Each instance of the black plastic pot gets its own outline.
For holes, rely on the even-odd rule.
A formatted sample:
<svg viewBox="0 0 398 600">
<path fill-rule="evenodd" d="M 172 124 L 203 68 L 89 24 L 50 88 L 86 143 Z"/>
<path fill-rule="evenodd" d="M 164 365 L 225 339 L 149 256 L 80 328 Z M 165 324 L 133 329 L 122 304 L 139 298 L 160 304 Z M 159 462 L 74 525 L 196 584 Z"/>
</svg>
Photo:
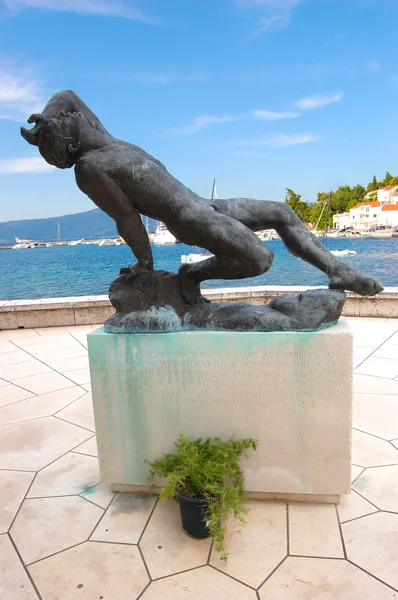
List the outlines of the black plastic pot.
<svg viewBox="0 0 398 600">
<path fill-rule="evenodd" d="M 180 509 L 183 530 L 192 537 L 201 539 L 210 537 L 210 532 L 206 524 L 208 512 L 208 503 L 202 499 L 193 499 L 177 494 L 177 497 Z"/>
</svg>

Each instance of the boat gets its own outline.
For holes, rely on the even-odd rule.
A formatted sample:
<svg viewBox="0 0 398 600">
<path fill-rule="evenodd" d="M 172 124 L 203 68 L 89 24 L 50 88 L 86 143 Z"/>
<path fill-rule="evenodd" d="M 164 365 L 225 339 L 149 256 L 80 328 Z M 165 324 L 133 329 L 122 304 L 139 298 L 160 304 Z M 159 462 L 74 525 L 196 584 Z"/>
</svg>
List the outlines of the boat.
<svg viewBox="0 0 398 600">
<path fill-rule="evenodd" d="M 192 264 L 197 263 L 212 257 L 214 255 L 209 253 L 205 250 L 198 248 L 199 253 L 191 253 L 187 255 L 181 255 L 181 264 Z M 212 190 L 210 199 L 212 200 L 217 198 L 216 187 L 216 180 L 214 177 L 213 181 Z"/>
<path fill-rule="evenodd" d="M 15 238 L 16 244 L 11 248 L 14 249 L 21 249 L 34 248 L 36 244 L 34 240 L 22 239 L 17 237 Z"/>
<path fill-rule="evenodd" d="M 372 237 L 375 238 L 389 238 L 393 237 L 393 235 L 397 233 L 397 229 L 396 227 L 392 227 L 388 225 L 381 225 L 375 227 L 373 232 L 372 233 Z"/>
<path fill-rule="evenodd" d="M 270 230 L 264 230 L 255 232 L 259 239 L 263 241 L 271 241 L 275 240 L 280 239 L 280 237 L 278 233 L 273 229 L 268 229 Z"/>
<path fill-rule="evenodd" d="M 340 231 L 340 236 L 338 237 L 348 237 L 352 238 L 353 237 L 363 237 L 362 232 L 363 231 L 357 230 L 356 230 L 352 227 L 348 227 L 341 230 Z"/>
<path fill-rule="evenodd" d="M 204 254 L 189 253 L 191 254 L 181 256 L 181 263 L 184 264 L 190 264 L 197 263 L 212 257 L 213 256 L 215 255 L 211 254 Z"/>
<path fill-rule="evenodd" d="M 345 256 L 356 255 L 357 253 L 356 251 L 345 249 L 341 250 L 332 250 L 329 252 L 335 256 Z"/>
<path fill-rule="evenodd" d="M 116 241 L 117 240 L 108 238 L 109 239 L 104 239 L 100 241 L 98 245 L 101 246 L 111 246 L 116 245 Z M 121 243 L 117 244 L 120 245 L 120 244 Z"/>
<path fill-rule="evenodd" d="M 177 241 L 175 237 L 167 228 L 162 222 L 156 229 L 156 230 L 152 237 L 152 243 L 162 245 L 175 244 Z"/>
</svg>

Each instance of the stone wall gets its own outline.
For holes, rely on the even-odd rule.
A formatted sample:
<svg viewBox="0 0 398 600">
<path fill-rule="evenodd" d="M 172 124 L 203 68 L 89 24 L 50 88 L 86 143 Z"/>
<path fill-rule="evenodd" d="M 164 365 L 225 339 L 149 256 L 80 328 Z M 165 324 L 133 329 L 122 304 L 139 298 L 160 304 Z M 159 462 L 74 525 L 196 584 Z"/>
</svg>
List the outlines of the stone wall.
<svg viewBox="0 0 398 600">
<path fill-rule="evenodd" d="M 107 296 L 91 296 L 5 301 L 0 301 L 0 329 L 10 329 L 95 324 L 102 324 L 114 311 Z M 398 318 L 398 287 L 388 287 L 375 298 L 364 298 L 348 292 L 343 315 L 357 317 L 375 317 Z M 296 294 L 311 288 L 298 286 L 258 286 L 254 287 L 220 288 L 203 290 L 205 296 L 214 302 L 227 302 L 250 301 L 256 304 L 264 304 L 269 302 L 274 296 L 284 294 Z"/>
</svg>

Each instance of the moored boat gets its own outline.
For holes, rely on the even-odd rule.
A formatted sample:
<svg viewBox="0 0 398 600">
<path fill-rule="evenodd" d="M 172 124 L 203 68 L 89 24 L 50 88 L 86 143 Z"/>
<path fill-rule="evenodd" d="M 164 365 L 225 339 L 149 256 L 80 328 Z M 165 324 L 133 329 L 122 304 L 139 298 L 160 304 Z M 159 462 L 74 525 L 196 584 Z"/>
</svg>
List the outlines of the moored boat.
<svg viewBox="0 0 398 600">
<path fill-rule="evenodd" d="M 341 249 L 343 250 L 330 250 L 330 253 L 334 255 L 335 256 L 345 256 L 356 255 L 357 253 L 356 251 L 345 249 Z"/>
<path fill-rule="evenodd" d="M 213 256 L 212 254 L 203 254 L 189 253 L 191 254 L 181 256 L 181 263 L 184 264 L 191 264 L 203 261 Z"/>
<path fill-rule="evenodd" d="M 177 241 L 175 237 L 167 228 L 164 224 L 160 224 L 156 229 L 156 230 L 152 237 L 151 243 L 164 245 L 169 244 L 175 244 Z"/>
</svg>

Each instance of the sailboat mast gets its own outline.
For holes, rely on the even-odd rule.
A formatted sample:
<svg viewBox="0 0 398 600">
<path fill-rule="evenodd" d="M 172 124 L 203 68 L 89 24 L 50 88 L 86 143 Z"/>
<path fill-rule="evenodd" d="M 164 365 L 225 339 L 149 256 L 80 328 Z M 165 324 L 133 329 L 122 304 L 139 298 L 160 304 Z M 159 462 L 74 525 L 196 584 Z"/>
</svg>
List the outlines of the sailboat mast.
<svg viewBox="0 0 398 600">
<path fill-rule="evenodd" d="M 212 201 L 214 199 L 216 186 L 216 178 L 214 178 L 213 181 L 211 197 Z"/>
</svg>

